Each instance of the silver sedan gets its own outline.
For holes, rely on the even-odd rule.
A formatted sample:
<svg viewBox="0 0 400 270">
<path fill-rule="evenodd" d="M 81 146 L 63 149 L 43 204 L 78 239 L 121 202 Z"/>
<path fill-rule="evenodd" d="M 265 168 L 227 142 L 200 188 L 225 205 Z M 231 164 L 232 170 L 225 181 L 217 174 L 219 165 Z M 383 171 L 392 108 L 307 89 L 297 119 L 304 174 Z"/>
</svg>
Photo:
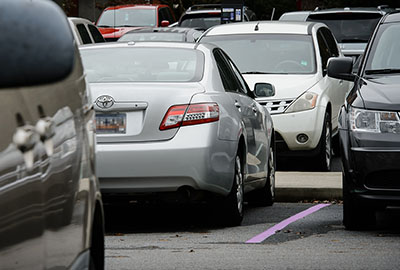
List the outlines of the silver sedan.
<svg viewBox="0 0 400 270">
<path fill-rule="evenodd" d="M 225 222 L 230 225 L 239 225 L 243 217 L 243 204 L 245 192 L 248 200 L 261 205 L 272 205 L 274 199 L 275 179 L 275 148 L 273 124 L 268 111 L 254 100 L 254 96 L 231 59 L 218 47 L 208 44 L 170 43 L 128 43 L 93 45 L 81 47 L 81 53 L 90 88 L 96 113 L 97 151 L 97 174 L 100 180 L 101 190 L 104 195 L 127 196 L 132 199 L 139 195 L 162 194 L 184 194 L 185 200 L 209 200 L 217 203 Z"/>
</svg>

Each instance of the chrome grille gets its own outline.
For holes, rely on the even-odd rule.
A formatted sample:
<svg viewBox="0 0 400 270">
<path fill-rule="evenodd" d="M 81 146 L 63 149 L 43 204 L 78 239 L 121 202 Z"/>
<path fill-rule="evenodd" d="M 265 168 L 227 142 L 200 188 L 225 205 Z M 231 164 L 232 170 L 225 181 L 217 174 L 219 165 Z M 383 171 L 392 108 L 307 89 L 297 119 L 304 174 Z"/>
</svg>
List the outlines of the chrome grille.
<svg viewBox="0 0 400 270">
<path fill-rule="evenodd" d="M 259 103 L 267 108 L 271 115 L 272 114 L 276 114 L 283 113 L 287 108 L 294 100 L 295 99 L 284 99 L 282 100 L 274 100 L 262 101 L 258 101 Z"/>
</svg>

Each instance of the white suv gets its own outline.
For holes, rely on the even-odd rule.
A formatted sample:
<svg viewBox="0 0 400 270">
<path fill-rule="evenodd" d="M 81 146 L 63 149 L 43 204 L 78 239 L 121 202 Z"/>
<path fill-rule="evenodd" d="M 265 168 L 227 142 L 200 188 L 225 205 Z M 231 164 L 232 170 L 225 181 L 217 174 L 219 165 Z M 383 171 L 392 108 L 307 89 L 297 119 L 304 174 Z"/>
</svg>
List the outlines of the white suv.
<svg viewBox="0 0 400 270">
<path fill-rule="evenodd" d="M 272 116 L 276 132 L 277 156 L 314 156 L 321 170 L 330 170 L 332 151 L 332 136 L 337 133 L 339 108 L 343 105 L 345 95 L 350 87 L 349 82 L 331 78 L 326 75 L 326 68 L 329 58 L 343 56 L 332 33 L 326 25 L 321 23 L 301 22 L 266 22 L 251 22 L 221 25 L 212 28 L 205 32 L 199 41 L 212 43 L 217 45 L 227 52 L 234 61 L 244 76 L 250 88 L 254 90 L 258 102 L 268 108 Z M 256 82 L 265 82 L 270 83 L 270 87 L 266 87 Z"/>
</svg>

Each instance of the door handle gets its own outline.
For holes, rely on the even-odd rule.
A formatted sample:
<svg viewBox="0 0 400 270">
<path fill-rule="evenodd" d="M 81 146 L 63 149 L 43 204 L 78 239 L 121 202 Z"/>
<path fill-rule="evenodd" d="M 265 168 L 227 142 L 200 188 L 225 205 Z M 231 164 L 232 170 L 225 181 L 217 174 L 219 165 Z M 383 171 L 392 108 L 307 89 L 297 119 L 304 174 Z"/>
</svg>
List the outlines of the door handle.
<svg viewBox="0 0 400 270">
<path fill-rule="evenodd" d="M 19 127 L 17 129 L 13 136 L 13 142 L 21 152 L 22 152 L 25 163 L 27 170 L 31 170 L 33 168 L 34 162 L 34 155 L 33 150 L 35 146 L 39 141 L 39 136 L 32 125 L 26 125 L 25 126 Z"/>
<path fill-rule="evenodd" d="M 40 140 L 44 143 L 45 149 L 47 156 L 51 156 L 53 154 L 54 150 L 54 146 L 53 141 L 52 139 L 55 134 L 55 124 L 51 117 L 41 117 L 36 124 L 35 128 L 36 132 L 40 135 Z"/>
<path fill-rule="evenodd" d="M 235 105 L 239 112 L 241 112 L 241 105 L 240 104 L 236 99 L 234 105 Z"/>
</svg>

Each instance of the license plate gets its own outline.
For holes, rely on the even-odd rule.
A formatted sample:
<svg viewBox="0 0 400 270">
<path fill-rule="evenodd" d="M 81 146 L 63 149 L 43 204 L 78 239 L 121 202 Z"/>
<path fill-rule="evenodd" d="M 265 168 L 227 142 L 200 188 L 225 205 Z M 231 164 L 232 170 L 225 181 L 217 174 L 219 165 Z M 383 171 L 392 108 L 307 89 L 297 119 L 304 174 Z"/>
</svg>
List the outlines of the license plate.
<svg viewBox="0 0 400 270">
<path fill-rule="evenodd" d="M 96 114 L 96 133 L 105 134 L 103 133 L 117 134 L 122 133 L 126 133 L 126 114 L 122 113 L 119 113 L 115 114 Z"/>
</svg>

